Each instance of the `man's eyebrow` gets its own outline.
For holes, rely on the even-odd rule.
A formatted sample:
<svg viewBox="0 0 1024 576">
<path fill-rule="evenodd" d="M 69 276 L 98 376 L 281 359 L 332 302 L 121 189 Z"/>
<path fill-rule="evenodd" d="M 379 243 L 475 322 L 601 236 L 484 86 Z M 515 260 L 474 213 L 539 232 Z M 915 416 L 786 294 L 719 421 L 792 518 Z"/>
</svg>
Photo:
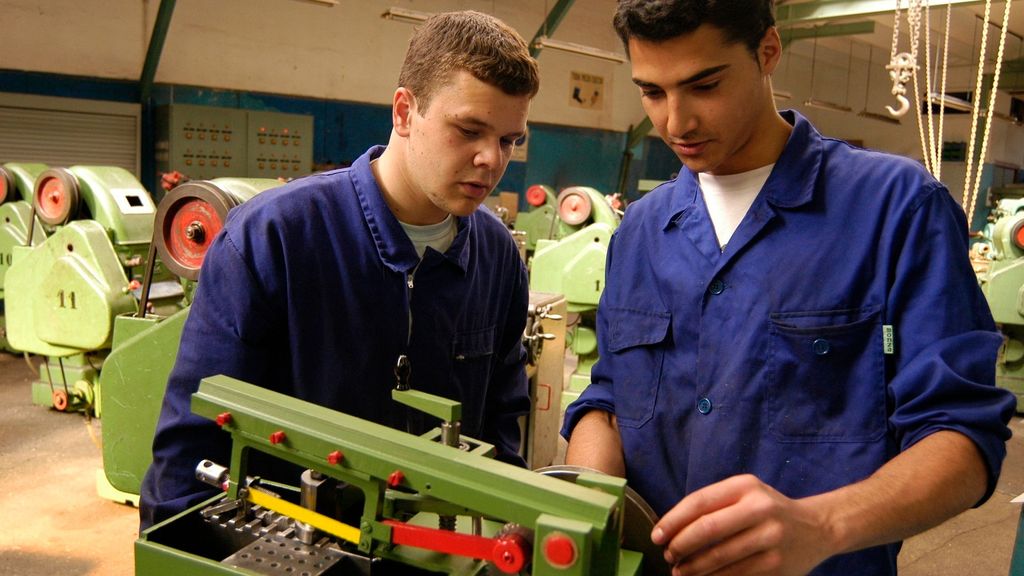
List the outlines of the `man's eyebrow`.
<svg viewBox="0 0 1024 576">
<path fill-rule="evenodd" d="M 727 64 L 706 68 L 676 83 L 675 86 L 679 87 L 698 82 L 709 76 L 711 76 L 730 67 L 731 66 Z M 642 88 L 652 88 L 659 87 L 657 84 L 638 78 L 633 78 L 633 83 Z"/>
<path fill-rule="evenodd" d="M 470 125 L 471 126 L 491 130 L 495 130 L 495 127 L 483 120 L 472 116 L 453 116 L 453 118 L 461 123 Z M 525 132 L 518 131 L 504 136 L 510 137 L 517 140 L 525 136 Z"/>
</svg>

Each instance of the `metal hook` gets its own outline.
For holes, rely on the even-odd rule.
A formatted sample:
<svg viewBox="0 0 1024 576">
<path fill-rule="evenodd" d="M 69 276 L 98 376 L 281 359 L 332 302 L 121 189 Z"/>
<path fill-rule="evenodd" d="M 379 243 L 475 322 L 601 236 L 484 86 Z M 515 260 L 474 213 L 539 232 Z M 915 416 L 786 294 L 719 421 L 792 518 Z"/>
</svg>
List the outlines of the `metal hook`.
<svg viewBox="0 0 1024 576">
<path fill-rule="evenodd" d="M 910 103 L 907 97 L 903 95 L 895 95 L 900 104 L 899 108 L 894 108 L 891 106 L 886 106 L 887 111 L 894 117 L 901 117 L 909 111 L 910 107 Z"/>
</svg>

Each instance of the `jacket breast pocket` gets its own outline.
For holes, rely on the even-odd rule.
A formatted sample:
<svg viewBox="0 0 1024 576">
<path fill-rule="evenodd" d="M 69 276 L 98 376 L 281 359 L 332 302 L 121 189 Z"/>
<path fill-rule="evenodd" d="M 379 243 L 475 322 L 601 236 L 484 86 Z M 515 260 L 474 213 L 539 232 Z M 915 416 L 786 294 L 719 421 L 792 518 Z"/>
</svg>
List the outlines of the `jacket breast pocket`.
<svg viewBox="0 0 1024 576">
<path fill-rule="evenodd" d="M 607 321 L 605 339 L 610 356 L 608 360 L 612 378 L 617 422 L 620 426 L 638 428 L 647 423 L 652 417 L 656 403 L 660 384 L 665 347 L 672 316 L 667 312 L 612 308 L 604 311 Z"/>
<path fill-rule="evenodd" d="M 486 389 L 489 381 L 493 362 L 495 339 L 495 326 L 460 332 L 455 334 L 452 350 L 453 375 L 465 398 L 474 397 L 477 391 Z"/>
<path fill-rule="evenodd" d="M 877 307 L 867 309 L 782 313 L 772 314 L 770 318 L 770 340 L 768 408 L 771 412 L 771 431 L 779 440 L 798 442 L 868 442 L 880 439 L 886 430 L 886 392 L 882 338 L 881 315 Z"/>
</svg>

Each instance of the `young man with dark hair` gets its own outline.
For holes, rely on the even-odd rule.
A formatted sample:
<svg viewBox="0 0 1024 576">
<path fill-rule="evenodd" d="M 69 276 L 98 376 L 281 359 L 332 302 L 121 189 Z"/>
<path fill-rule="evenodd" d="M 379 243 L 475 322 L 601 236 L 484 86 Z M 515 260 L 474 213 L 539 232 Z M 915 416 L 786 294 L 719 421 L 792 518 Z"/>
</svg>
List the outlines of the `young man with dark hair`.
<svg viewBox="0 0 1024 576">
<path fill-rule="evenodd" d="M 372 147 L 349 168 L 312 175 L 264 193 L 232 211 L 223 231 L 208 250 L 164 402 L 154 442 L 154 461 L 143 482 L 140 510 L 143 528 L 183 510 L 212 493 L 194 479 L 194 468 L 202 458 L 229 463 L 230 440 L 215 424 L 190 413 L 190 397 L 203 377 L 222 373 L 365 419 L 420 434 L 437 424 L 395 405 L 389 395 L 399 373 L 409 386 L 463 403 L 462 432 L 496 445 L 499 459 L 520 464 L 518 417 L 529 410 L 521 339 L 526 319 L 529 282 L 516 246 L 503 223 L 478 207 L 500 181 L 517 141 L 524 135 L 530 102 L 538 89 L 538 70 L 525 42 L 514 30 L 493 17 L 470 11 L 435 15 L 414 32 L 393 99 L 393 130 L 387 147 Z M 258 453 L 251 454 L 252 473 L 295 483 L 298 471 L 284 470 L 281 463 Z"/>
<path fill-rule="evenodd" d="M 598 313 L 599 360 L 589 387 L 567 411 L 563 434 L 570 438 L 567 461 L 621 475 L 663 516 L 651 534 L 676 574 L 895 575 L 899 542 L 989 498 L 998 478 L 1015 403 L 1013 395 L 994 386 L 995 358 L 1001 341 L 969 264 L 966 218 L 945 187 L 912 160 L 861 149 L 821 135 L 798 112 L 775 110 L 770 79 L 782 52 L 771 0 L 620 0 L 614 23 L 630 54 L 633 77 L 653 126 L 685 165 L 679 176 L 631 205 L 609 247 L 606 286 Z"/>
</svg>

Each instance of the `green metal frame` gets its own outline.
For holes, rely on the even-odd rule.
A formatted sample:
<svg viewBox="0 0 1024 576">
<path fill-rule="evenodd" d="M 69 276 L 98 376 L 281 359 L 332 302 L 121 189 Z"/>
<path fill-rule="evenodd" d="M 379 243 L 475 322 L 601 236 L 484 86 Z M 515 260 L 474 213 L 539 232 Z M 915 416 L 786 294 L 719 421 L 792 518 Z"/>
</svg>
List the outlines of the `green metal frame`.
<svg viewBox="0 0 1024 576">
<path fill-rule="evenodd" d="M 577 562 L 562 570 L 548 564 L 540 545 L 533 548 L 533 575 L 639 575 L 639 553 L 620 549 L 625 487 L 624 479 L 592 474 L 580 474 L 575 484 L 536 473 L 392 429 L 223 376 L 204 378 L 192 401 L 192 411 L 211 420 L 228 413 L 222 428 L 232 436 L 232 459 L 226 499 L 236 499 L 243 495 L 249 453 L 255 449 L 358 487 L 365 495 L 358 549 L 364 553 L 414 565 L 423 560 L 422 549 L 390 544 L 391 527 L 383 522 L 389 513 L 419 500 L 505 523 L 514 523 L 534 532 L 536 543 L 555 532 L 569 536 L 578 550 Z M 217 574 L 242 573 L 191 551 L 176 549 L 161 542 L 161 535 L 190 522 L 201 506 L 142 532 L 136 544 L 136 573 L 157 574 Z M 389 489 L 389 476 L 401 470 L 400 492 Z M 327 455 L 338 452 L 344 457 L 333 465 Z M 484 567 L 480 562 L 468 573 L 478 573 Z M 429 566 L 448 570 L 443 563 Z"/>
</svg>

